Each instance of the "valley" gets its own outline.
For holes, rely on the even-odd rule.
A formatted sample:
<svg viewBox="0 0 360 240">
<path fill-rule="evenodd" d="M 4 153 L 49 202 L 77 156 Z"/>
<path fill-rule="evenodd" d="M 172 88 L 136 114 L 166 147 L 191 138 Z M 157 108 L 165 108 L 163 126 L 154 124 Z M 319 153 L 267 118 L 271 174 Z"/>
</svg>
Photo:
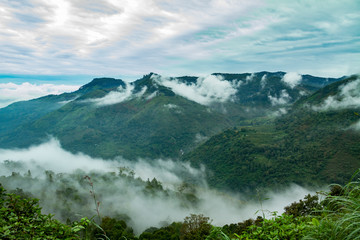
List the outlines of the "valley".
<svg viewBox="0 0 360 240">
<path fill-rule="evenodd" d="M 215 74 L 205 77 L 165 77 L 152 73 L 132 82 L 109 78 L 98 78 L 81 87 L 76 92 L 45 96 L 37 99 L 15 103 L 0 109 L 0 151 L 1 161 L 0 182 L 9 191 L 24 197 L 40 198 L 40 205 L 45 213 L 55 213 L 55 217 L 63 222 L 77 222 L 79 216 L 96 216 L 92 206 L 94 201 L 99 215 L 93 222 L 123 221 L 123 235 L 131 239 L 138 235 L 142 240 L 159 230 L 181 232 L 179 222 L 194 213 L 209 216 L 215 226 L 224 226 L 221 231 L 228 231 L 229 224 L 255 217 L 258 208 L 282 213 L 284 207 L 306 195 L 324 189 L 330 184 L 345 184 L 360 166 L 359 99 L 360 80 L 357 75 L 335 79 L 321 78 L 308 75 L 295 75 L 296 84 L 285 81 L 287 73 L 260 72 L 241 74 Z M 96 228 L 91 230 L 93 234 L 98 234 Z M 53 196 L 57 196 L 57 202 L 52 201 Z"/>
</svg>

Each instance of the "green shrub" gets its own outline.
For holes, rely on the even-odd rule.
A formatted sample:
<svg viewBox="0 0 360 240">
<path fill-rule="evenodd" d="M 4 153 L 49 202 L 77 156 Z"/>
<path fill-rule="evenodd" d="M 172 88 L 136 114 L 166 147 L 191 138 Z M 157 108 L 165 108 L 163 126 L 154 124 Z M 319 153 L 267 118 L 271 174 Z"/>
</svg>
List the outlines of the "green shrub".
<svg viewBox="0 0 360 240">
<path fill-rule="evenodd" d="M 54 219 L 52 219 L 52 214 L 46 215 L 41 213 L 41 209 L 38 205 L 38 200 L 34 199 L 28 199 L 15 194 L 9 194 L 5 193 L 5 189 L 0 184 L 0 239 L 79 239 L 77 232 L 83 229 L 84 227 L 80 225 L 72 226 L 65 225 Z"/>
<path fill-rule="evenodd" d="M 180 240 L 202 240 L 206 238 L 209 235 L 212 228 L 211 222 L 210 218 L 206 217 L 202 214 L 198 215 L 194 214 L 190 214 L 192 215 L 185 217 L 184 222 L 180 230 Z"/>
<path fill-rule="evenodd" d="M 307 230 L 307 226 L 308 218 L 302 217 L 295 217 L 291 215 L 283 214 L 277 217 L 274 213 L 274 218 L 270 219 L 264 219 L 261 225 L 252 225 L 244 232 L 240 235 L 236 235 L 241 239 L 257 239 L 261 240 L 284 239 L 301 239 Z"/>
<path fill-rule="evenodd" d="M 332 193 L 329 193 L 327 197 L 324 201 L 325 209 L 321 211 L 322 215 L 321 219 L 318 221 L 316 220 L 311 230 L 309 230 L 305 239 L 342 239 L 353 240 L 360 239 L 360 186 L 359 177 L 355 181 L 351 181 L 342 188 L 336 187 L 336 189 L 341 189 L 341 191 L 336 191 L 335 195 L 332 187 Z M 352 179 L 359 176 L 359 172 L 358 170 Z"/>
</svg>

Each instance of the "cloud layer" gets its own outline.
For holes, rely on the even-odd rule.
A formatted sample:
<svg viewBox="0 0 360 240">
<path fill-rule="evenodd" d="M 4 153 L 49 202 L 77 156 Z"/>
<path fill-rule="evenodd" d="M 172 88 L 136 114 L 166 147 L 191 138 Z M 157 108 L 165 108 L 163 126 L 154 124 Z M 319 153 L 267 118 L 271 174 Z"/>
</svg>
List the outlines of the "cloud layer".
<svg viewBox="0 0 360 240">
<path fill-rule="evenodd" d="M 141 159 L 135 162 L 127 161 L 120 157 L 111 161 L 98 158 L 93 158 L 87 155 L 80 153 L 73 154 L 62 149 L 60 142 L 54 138 L 50 138 L 49 141 L 39 145 L 32 146 L 26 149 L 0 149 L 0 163 L 6 160 L 10 160 L 23 163 L 25 168 L 33 171 L 34 172 L 38 172 L 39 168 L 45 170 L 50 170 L 56 173 L 70 173 L 78 169 L 89 172 L 92 170 L 105 171 L 112 171 L 120 167 L 127 167 L 135 170 L 136 176 L 145 180 L 154 178 L 155 177 L 162 182 L 172 184 L 181 183 L 181 179 L 176 175 L 181 175 L 185 172 L 193 176 L 199 177 L 203 177 L 204 174 L 203 169 L 196 169 L 192 168 L 186 163 L 176 163 L 169 160 L 160 160 L 162 159 L 153 160 L 151 164 Z M 3 173 L 0 169 L 0 174 L 7 174 L 5 169 Z"/>
<path fill-rule="evenodd" d="M 88 189 L 79 183 L 78 178 L 88 174 L 93 175 L 92 179 L 101 205 L 101 212 L 104 216 L 108 215 L 113 216 L 117 214 L 126 214 L 134 221 L 130 223 L 137 233 L 140 233 L 150 226 L 160 227 L 165 222 L 181 221 L 191 213 L 197 214 L 201 213 L 213 219 L 213 224 L 220 226 L 231 223 L 236 223 L 255 216 L 261 205 L 255 202 L 246 202 L 240 193 L 223 193 L 207 188 L 204 178 L 204 169 L 191 168 L 188 164 L 166 160 L 155 160 L 149 161 L 141 160 L 130 162 L 120 158 L 110 161 L 95 159 L 80 153 L 72 154 L 62 149 L 60 143 L 54 139 L 50 139 L 47 143 L 25 149 L 0 149 L 0 165 L 7 160 L 15 161 L 14 167 L 0 167 L 0 175 L 10 176 L 14 170 L 20 174 L 27 174 L 27 170 L 31 170 L 32 175 L 36 181 L 36 185 L 21 178 L 14 178 L 5 185 L 14 189 L 21 188 L 37 196 L 41 193 L 42 203 L 45 211 L 59 214 L 56 217 L 62 216 L 57 207 L 57 201 L 63 200 L 54 198 L 58 191 L 70 190 L 80 196 L 89 196 Z M 157 194 L 153 195 L 145 194 L 140 186 L 134 180 L 133 182 L 113 177 L 111 182 L 102 177 L 100 172 L 111 172 L 115 174 L 119 171 L 119 167 L 126 167 L 134 170 L 135 178 L 139 177 L 144 180 L 155 178 L 161 181 L 166 189 L 178 189 L 184 181 L 183 177 L 191 177 L 198 180 L 199 185 L 191 190 L 199 200 L 197 204 L 192 205 L 186 204 L 176 195 Z M 283 191 L 264 193 L 263 197 L 267 197 L 271 199 L 263 202 L 263 210 L 282 212 L 283 207 L 302 198 L 310 191 L 295 185 Z M 69 198 L 66 202 L 67 206 L 78 211 L 85 209 L 87 214 L 94 214 L 92 202 L 80 205 Z M 54 172 L 53 176 L 54 182 L 50 184 L 43 180 L 45 170 L 49 170 Z M 60 186 L 54 183 L 59 182 Z M 59 174 L 68 173 L 69 175 Z"/>
<path fill-rule="evenodd" d="M 27 100 L 37 98 L 45 95 L 54 94 L 60 94 L 64 92 L 71 92 L 77 90 L 80 86 L 72 85 L 63 85 L 47 84 L 33 84 L 26 82 L 21 84 L 9 83 L 0 83 L 0 108 L 8 105 L 14 102 L 23 100 Z"/>
<path fill-rule="evenodd" d="M 206 74 L 213 72 L 255 72 L 264 70 L 273 71 L 294 71 L 323 76 L 339 76 L 360 72 L 358 24 L 360 17 L 360 7 L 357 1 L 352 0 L 336 1 L 324 1 L 242 0 L 179 1 L 147 0 L 127 1 L 105 0 L 92 1 L 74 0 L 20 0 L 20 1 L 0 1 L 0 72 L 32 74 L 69 74 L 112 75 L 123 74 L 140 76 L 152 71 L 165 75 Z"/>
</svg>

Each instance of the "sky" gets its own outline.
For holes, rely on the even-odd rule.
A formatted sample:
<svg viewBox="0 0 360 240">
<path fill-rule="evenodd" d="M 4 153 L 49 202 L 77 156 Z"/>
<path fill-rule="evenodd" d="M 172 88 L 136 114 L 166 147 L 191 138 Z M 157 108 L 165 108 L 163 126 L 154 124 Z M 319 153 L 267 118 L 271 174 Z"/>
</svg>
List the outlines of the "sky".
<svg viewBox="0 0 360 240">
<path fill-rule="evenodd" d="M 282 71 L 326 77 L 339 77 L 360 72 L 360 0 L 323 0 L 319 1 L 307 0 L 190 0 L 32 0 L 0 0 L 0 83 L 14 83 L 20 85 L 25 82 L 32 84 L 62 84 L 79 86 L 88 82 L 95 77 L 103 76 L 121 78 L 125 80 L 135 80 L 145 74 L 152 72 L 167 76 L 195 75 L 199 76 L 208 75 L 214 72 L 229 72 L 236 73 L 266 71 Z"/>
</svg>

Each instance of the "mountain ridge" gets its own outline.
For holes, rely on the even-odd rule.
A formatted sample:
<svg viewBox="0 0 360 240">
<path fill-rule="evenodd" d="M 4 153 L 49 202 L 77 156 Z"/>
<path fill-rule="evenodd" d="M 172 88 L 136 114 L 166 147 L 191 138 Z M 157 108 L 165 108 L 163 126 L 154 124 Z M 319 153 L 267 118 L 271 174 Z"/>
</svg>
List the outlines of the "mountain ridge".
<svg viewBox="0 0 360 240">
<path fill-rule="evenodd" d="M 300 97 L 303 91 L 312 91 L 310 87 L 300 85 L 292 87 L 282 80 L 287 73 L 281 72 L 259 72 L 261 73 L 224 74 L 216 73 L 209 75 L 217 78 L 188 76 L 165 78 L 155 73 L 146 74 L 141 78 L 129 83 L 120 79 L 110 78 L 96 78 L 81 87 L 77 91 L 54 96 L 47 96 L 29 101 L 12 104 L 5 108 L 0 109 L 0 119 L 3 127 L 0 131 L 0 147 L 25 147 L 45 140 L 47 135 L 52 135 L 62 140 L 69 139 L 64 135 L 75 136 L 83 136 L 78 139 L 103 136 L 105 132 L 110 135 L 110 129 L 105 131 L 103 126 L 95 122 L 103 122 L 111 125 L 115 132 L 122 133 L 125 137 L 122 141 L 130 140 L 136 145 L 136 135 L 140 139 L 147 138 L 150 144 L 150 139 L 162 132 L 160 139 L 172 138 L 182 142 L 182 138 L 187 135 L 187 144 L 181 144 L 175 149 L 170 148 L 171 154 L 139 154 L 143 157 L 180 157 L 174 152 L 180 152 L 194 144 L 197 135 L 208 137 L 228 127 L 234 126 L 247 119 L 266 115 L 290 104 Z M 114 134 L 114 139 L 108 143 L 106 148 L 115 149 L 114 142 L 118 141 L 118 134 Z M 82 151 L 91 155 L 93 151 L 88 152 L 82 148 L 76 149 L 77 144 L 70 144 L 73 151 Z M 112 154 L 96 155 L 100 157 L 113 157 L 124 152 L 118 151 Z M 188 125 L 185 129 L 194 129 L 189 132 L 180 130 L 182 124 Z M 174 136 L 169 133 L 172 128 L 180 129 Z M 136 158 L 136 152 L 125 154 L 129 158 Z M 201 122 L 207 122 L 208 131 L 201 126 Z M 31 106 L 32 101 L 37 103 L 38 109 Z M 153 151 L 162 152 L 158 145 Z M 189 91 L 195 96 L 183 95 Z M 171 122 L 165 122 L 161 119 L 172 119 Z M 325 78 L 321 78 L 323 83 L 329 82 Z M 212 119 L 215 124 L 211 124 L 207 119 Z M 160 127 L 154 122 L 161 123 L 164 127 Z M 70 122 L 80 122 L 81 126 Z M 22 112 L 22 107 L 29 111 Z M 137 125 L 142 126 L 138 132 Z M 200 98 L 204 102 L 196 102 Z M 215 81 L 217 85 L 210 85 Z M 267 81 L 263 86 L 265 77 Z M 16 121 L 20 116 L 22 120 Z M 129 132 L 137 132 L 135 135 Z M 27 137 L 22 139 L 25 133 Z"/>
</svg>

